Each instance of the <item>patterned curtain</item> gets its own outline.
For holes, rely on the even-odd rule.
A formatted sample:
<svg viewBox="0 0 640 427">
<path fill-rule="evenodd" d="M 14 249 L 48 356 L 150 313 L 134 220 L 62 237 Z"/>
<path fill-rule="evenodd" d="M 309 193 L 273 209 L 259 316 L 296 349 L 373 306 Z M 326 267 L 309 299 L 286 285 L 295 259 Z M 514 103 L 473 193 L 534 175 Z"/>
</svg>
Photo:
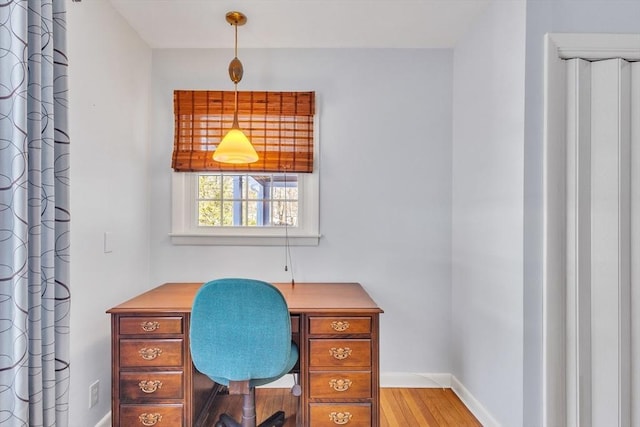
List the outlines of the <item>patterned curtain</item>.
<svg viewBox="0 0 640 427">
<path fill-rule="evenodd" d="M 23 426 L 68 426 L 69 351 L 69 311 L 70 307 L 69 274 L 69 144 L 67 120 L 67 76 L 65 0 L 0 0 L 0 425 L 4 427 Z"/>
</svg>

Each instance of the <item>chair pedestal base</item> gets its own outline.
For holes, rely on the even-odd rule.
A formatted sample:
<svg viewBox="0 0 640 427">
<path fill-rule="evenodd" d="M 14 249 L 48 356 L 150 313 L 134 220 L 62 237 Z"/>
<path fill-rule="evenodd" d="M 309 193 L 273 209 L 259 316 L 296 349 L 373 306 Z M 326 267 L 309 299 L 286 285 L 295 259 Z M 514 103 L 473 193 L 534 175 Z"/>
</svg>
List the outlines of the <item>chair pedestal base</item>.
<svg viewBox="0 0 640 427">
<path fill-rule="evenodd" d="M 240 423 L 235 420 L 227 414 L 222 414 L 214 427 L 282 427 L 285 421 L 285 413 L 281 411 L 276 412 L 267 419 L 257 426 L 256 425 L 255 396 L 255 388 L 251 388 L 248 394 L 243 394 L 242 422 Z"/>
</svg>

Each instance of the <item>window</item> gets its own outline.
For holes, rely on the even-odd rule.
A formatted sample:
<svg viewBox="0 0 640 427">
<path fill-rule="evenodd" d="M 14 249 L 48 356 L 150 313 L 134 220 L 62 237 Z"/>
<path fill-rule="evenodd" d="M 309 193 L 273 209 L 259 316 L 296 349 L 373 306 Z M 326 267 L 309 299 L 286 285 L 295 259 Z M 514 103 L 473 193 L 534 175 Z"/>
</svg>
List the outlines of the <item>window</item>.
<svg viewBox="0 0 640 427">
<path fill-rule="evenodd" d="M 282 245 L 286 235 L 291 245 L 317 245 L 319 239 L 318 200 L 318 174 L 298 174 L 212 173 L 205 172 L 173 173 L 172 177 L 172 202 L 173 206 L 171 239 L 174 244 L 245 245 Z"/>
<path fill-rule="evenodd" d="M 174 171 L 172 179 L 172 242 L 176 244 L 211 244 L 282 245 L 287 236 L 291 245 L 317 245 L 319 236 L 318 203 L 319 198 L 315 140 L 315 92 L 238 92 L 238 119 L 240 127 L 250 139 L 259 155 L 259 162 L 242 165 L 232 165 L 215 162 L 211 157 L 218 143 L 231 126 L 235 107 L 235 92 L 223 91 L 174 91 L 175 136 L 172 163 Z"/>
<path fill-rule="evenodd" d="M 298 223 L 298 195 L 297 174 L 289 177 L 285 174 L 218 174 L 200 173 L 197 178 L 198 182 L 197 197 L 197 223 L 199 227 L 280 227 L 284 226 L 297 227 Z"/>
</svg>

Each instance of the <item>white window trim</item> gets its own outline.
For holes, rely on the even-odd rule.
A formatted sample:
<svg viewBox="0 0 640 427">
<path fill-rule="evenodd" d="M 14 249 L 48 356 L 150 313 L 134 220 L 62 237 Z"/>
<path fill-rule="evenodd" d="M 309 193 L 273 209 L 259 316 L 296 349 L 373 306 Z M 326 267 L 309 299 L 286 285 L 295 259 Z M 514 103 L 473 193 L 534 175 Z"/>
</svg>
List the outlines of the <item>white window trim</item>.
<svg viewBox="0 0 640 427">
<path fill-rule="evenodd" d="M 176 245 L 226 245 L 259 246 L 285 246 L 287 235 L 291 246 L 313 246 L 318 245 L 320 236 L 319 231 L 319 175 L 317 171 L 311 174 L 298 174 L 298 185 L 301 190 L 302 198 L 298 201 L 300 216 L 298 220 L 299 226 L 286 228 L 282 227 L 200 227 L 196 225 L 195 199 L 198 173 L 172 172 L 172 231 L 170 235 L 172 243 Z"/>
</svg>

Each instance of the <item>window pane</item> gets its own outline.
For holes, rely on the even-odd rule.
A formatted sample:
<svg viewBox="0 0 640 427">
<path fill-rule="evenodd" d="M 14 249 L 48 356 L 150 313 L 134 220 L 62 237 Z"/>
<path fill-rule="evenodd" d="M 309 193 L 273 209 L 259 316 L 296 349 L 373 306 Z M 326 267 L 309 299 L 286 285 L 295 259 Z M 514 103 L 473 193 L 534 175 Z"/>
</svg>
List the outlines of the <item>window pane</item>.
<svg viewBox="0 0 640 427">
<path fill-rule="evenodd" d="M 221 175 L 199 175 L 199 192 L 198 199 L 220 199 L 220 189 Z"/>
<path fill-rule="evenodd" d="M 273 201 L 273 226 L 284 226 L 285 224 L 289 226 L 298 226 L 298 205 L 297 201 L 290 201 L 286 202 L 282 201 Z"/>
<path fill-rule="evenodd" d="M 270 177 L 254 176 L 248 176 L 248 199 L 252 200 L 263 199 L 265 196 L 265 188 L 269 188 L 270 181 Z"/>
<path fill-rule="evenodd" d="M 274 175 L 274 179 L 273 188 L 272 198 L 276 200 L 298 200 L 298 179 L 297 175 Z"/>
<path fill-rule="evenodd" d="M 236 189 L 235 190 L 234 197 L 237 199 L 246 199 L 247 197 L 248 183 L 248 179 L 249 179 L 247 175 L 242 175 L 244 176 L 239 176 L 239 178 Z"/>
<path fill-rule="evenodd" d="M 241 221 L 238 209 L 234 209 L 238 203 L 232 202 L 224 201 L 222 205 L 223 207 L 223 211 L 222 226 L 228 226 L 241 225 Z"/>
<path fill-rule="evenodd" d="M 227 200 L 234 198 L 235 191 L 239 188 L 238 182 L 240 177 L 237 175 L 223 175 L 223 193 L 222 197 Z"/>
<path fill-rule="evenodd" d="M 286 188 L 282 187 L 274 187 L 273 192 L 273 200 L 298 200 L 298 191 L 297 187 L 294 188 L 290 187 Z M 289 183 L 286 185 L 290 185 Z"/>
<path fill-rule="evenodd" d="M 245 203 L 246 209 L 246 225 L 251 226 L 264 225 L 259 223 L 258 218 L 258 205 L 262 205 L 262 202 L 253 201 L 249 201 Z"/>
<path fill-rule="evenodd" d="M 198 205 L 199 208 L 198 223 L 199 226 L 220 226 L 222 223 L 222 213 L 220 208 L 222 204 L 218 201 L 201 201 Z"/>
</svg>

